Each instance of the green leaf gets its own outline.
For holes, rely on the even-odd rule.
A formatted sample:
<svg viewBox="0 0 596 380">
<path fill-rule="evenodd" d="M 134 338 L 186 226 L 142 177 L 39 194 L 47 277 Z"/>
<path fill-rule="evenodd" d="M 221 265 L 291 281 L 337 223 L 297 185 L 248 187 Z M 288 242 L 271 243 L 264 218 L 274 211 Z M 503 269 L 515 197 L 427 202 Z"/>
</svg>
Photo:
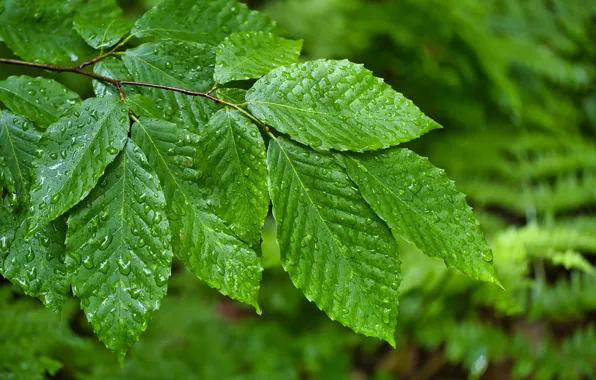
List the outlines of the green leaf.
<svg viewBox="0 0 596 380">
<path fill-rule="evenodd" d="M 203 174 L 201 185 L 206 188 L 208 201 L 214 210 L 230 227 L 238 237 L 253 246 L 259 243 L 261 238 L 261 232 L 269 206 L 269 197 L 267 185 L 267 174 L 265 145 L 258 128 L 239 111 L 228 109 L 222 109 L 215 114 L 201 134 L 200 145 L 204 153 L 199 160 L 199 169 Z"/>
<path fill-rule="evenodd" d="M 365 201 L 345 172 L 330 156 L 316 152 L 283 138 L 270 140 L 268 154 L 271 198 L 273 202 L 273 214 L 277 222 L 277 235 L 282 257 L 282 264 L 296 286 L 332 318 L 362 334 L 381 338 L 394 345 L 393 335 L 396 323 L 399 284 L 401 277 L 397 243 L 385 223 L 379 219 Z"/>
<path fill-rule="evenodd" d="M 125 148 L 108 168 L 100 183 L 81 204 L 77 205 L 70 214 L 68 224 L 66 265 L 74 294 L 81 299 L 81 306 L 99 338 L 111 350 L 123 358 L 128 348 L 135 343 L 146 328 L 152 313 L 159 308 L 161 300 L 167 293 L 167 281 L 171 273 L 172 256 L 169 227 L 165 212 L 165 198 L 156 174 L 141 151 L 132 141 L 128 140 Z"/>
<path fill-rule="evenodd" d="M 108 48 L 116 44 L 126 34 L 131 30 L 133 23 L 124 17 L 123 13 L 115 0 L 88 0 L 84 5 L 80 7 L 78 12 L 74 18 L 74 28 L 84 39 L 89 45 L 95 49 Z"/>
<path fill-rule="evenodd" d="M 258 303 L 258 292 L 262 274 L 260 260 L 256 252 L 235 236 L 222 220 L 210 211 L 199 187 L 196 183 L 201 174 L 196 168 L 195 158 L 199 147 L 199 136 L 186 129 L 164 121 L 148 119 L 142 119 L 133 126 L 133 138 L 146 154 L 149 162 L 156 170 L 164 187 L 173 239 L 174 252 L 187 268 L 210 286 L 218 290 L 223 294 L 252 305 L 259 311 Z"/>
<path fill-rule="evenodd" d="M 463 194 L 458 192 L 453 181 L 446 177 L 444 170 L 434 167 L 428 160 L 406 149 L 396 149 L 360 155 L 350 153 L 343 156 L 350 178 L 357 184 L 366 200 L 380 217 L 385 220 L 395 234 L 414 244 L 427 255 L 442 258 L 448 266 L 452 266 L 477 279 L 497 283 L 492 262 L 493 256 L 476 219 Z"/>
<path fill-rule="evenodd" d="M 13 114 L 7 111 L 0 112 L 0 153 L 5 158 L 13 180 L 15 185 L 16 193 L 19 200 L 26 202 L 31 180 L 31 164 L 35 156 L 35 149 L 42 135 L 31 122 L 24 118 Z"/>
<path fill-rule="evenodd" d="M 122 61 L 113 57 L 107 57 L 94 65 L 93 72 L 100 75 L 119 80 L 134 80 Z M 104 97 L 109 95 L 118 96 L 120 95 L 113 85 L 99 81 L 93 80 L 93 86 L 94 92 L 97 97 Z M 129 96 L 140 93 L 137 87 L 129 86 L 124 86 L 123 90 L 126 95 Z"/>
<path fill-rule="evenodd" d="M 544 255 L 550 258 L 554 265 L 559 265 L 565 267 L 566 270 L 576 269 L 580 270 L 588 274 L 592 275 L 596 275 L 596 269 L 581 253 L 571 250 L 567 250 L 564 252 L 550 252 Z"/>
<path fill-rule="evenodd" d="M 165 0 L 147 12 L 142 18 L 137 21 L 132 33 L 139 37 L 157 37 L 161 39 L 170 39 L 206 43 L 214 45 L 222 41 L 229 34 L 235 32 L 264 31 L 271 32 L 280 31 L 276 23 L 263 14 L 249 9 L 246 5 L 233 0 L 213 0 L 207 1 L 185 0 Z"/>
<path fill-rule="evenodd" d="M 37 124 L 41 128 L 46 128 L 51 124 L 57 121 L 61 115 L 76 105 L 80 104 L 81 100 L 78 94 L 68 89 L 58 82 L 53 80 L 39 77 L 35 78 L 27 76 L 12 76 L 7 79 L 0 82 L 0 99 L 9 109 L 18 114 L 26 117 Z"/>
<path fill-rule="evenodd" d="M 26 237 L 28 229 L 27 221 L 23 221 L 17 231 L 9 253 L 4 259 L 4 263 L 0 267 L 0 271 L 5 278 L 22 288 L 27 295 L 41 299 L 44 305 L 59 315 L 68 297 L 69 289 L 69 283 L 67 279 L 63 253 L 64 252 L 65 225 L 63 220 L 56 220 L 30 238 Z"/>
<path fill-rule="evenodd" d="M 174 41 L 162 41 L 164 42 L 144 44 L 134 49 L 129 49 L 122 58 L 126 66 L 135 80 L 197 91 L 207 91 L 214 85 L 213 76 L 213 67 L 215 60 L 215 54 L 212 48 L 202 44 Z M 169 120 L 175 119 L 178 114 L 185 127 L 204 127 L 216 109 L 216 105 L 211 101 L 205 98 L 189 96 L 178 92 L 144 87 L 140 89 L 141 93 L 149 97 L 159 104 L 164 107 L 163 113 L 170 115 Z"/>
<path fill-rule="evenodd" d="M 94 187 L 108 165 L 124 146 L 129 128 L 127 109 L 114 97 L 88 99 L 48 128 L 38 144 L 38 156 L 33 163 L 35 182 L 31 190 L 30 228 L 32 233 L 44 227 L 51 221 L 61 215 L 87 196 Z"/>
<path fill-rule="evenodd" d="M 233 104 L 240 104 L 244 103 L 247 91 L 243 89 L 233 88 L 219 88 L 216 92 L 218 98 Z"/>
<path fill-rule="evenodd" d="M 253 32 L 247 33 L 243 32 L 230 34 L 217 48 L 214 78 L 218 83 L 225 83 L 237 80 L 243 80 L 257 78 L 280 66 L 284 66 L 297 62 L 302 46 L 302 41 L 289 40 L 264 32 Z"/>
<path fill-rule="evenodd" d="M 292 139 L 315 148 L 324 150 L 333 149 L 339 150 L 366 151 L 389 147 L 414 139 L 431 130 L 440 126 L 422 113 L 414 104 L 362 66 L 346 61 L 317 60 L 279 68 L 274 70 L 256 82 L 247 94 L 248 108 L 256 117 L 279 131 L 290 135 Z"/>
<path fill-rule="evenodd" d="M 16 231 L 24 218 L 24 214 L 18 214 L 6 199 L 0 198 L 0 268 L 3 268 L 5 259 L 9 253 Z"/>
<path fill-rule="evenodd" d="M 17 55 L 26 60 L 56 64 L 76 62 L 90 55 L 92 51 L 85 42 L 72 28 L 73 18 L 76 9 L 82 5 L 83 0 L 48 1 L 44 0 L 4 0 L 0 14 L 0 35 L 4 40 L 7 46 Z"/>
<path fill-rule="evenodd" d="M 4 192 L 4 189 L 10 193 L 16 193 L 16 184 L 9 167 L 6 158 L 2 156 L 1 149 L 0 150 L 0 196 L 2 196 Z"/>
<path fill-rule="evenodd" d="M 185 125 L 180 114 L 175 114 L 171 107 L 163 105 L 163 101 L 157 100 L 145 95 L 137 94 L 127 97 L 127 104 L 132 112 L 138 116 L 159 119 L 178 124 Z"/>
</svg>

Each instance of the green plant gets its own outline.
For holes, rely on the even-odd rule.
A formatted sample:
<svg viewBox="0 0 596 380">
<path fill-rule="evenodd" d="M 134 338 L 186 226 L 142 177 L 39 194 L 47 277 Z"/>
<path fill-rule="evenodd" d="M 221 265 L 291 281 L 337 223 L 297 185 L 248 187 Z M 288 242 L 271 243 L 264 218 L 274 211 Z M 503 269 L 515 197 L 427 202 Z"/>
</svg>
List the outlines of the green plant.
<svg viewBox="0 0 596 380">
<path fill-rule="evenodd" d="M 138 338 L 165 295 L 174 253 L 192 273 L 221 293 L 251 305 L 260 312 L 257 297 L 262 274 L 260 255 L 261 230 L 272 200 L 282 264 L 295 285 L 328 316 L 362 334 L 379 337 L 393 344 L 401 270 L 396 235 L 412 242 L 424 252 L 477 279 L 497 283 L 492 264 L 492 253 L 468 204 L 443 171 L 411 151 L 395 147 L 440 126 L 363 66 L 344 61 L 320 60 L 296 63 L 302 42 L 284 38 L 285 32 L 266 16 L 232 0 L 202 1 L 163 1 L 131 26 L 113 0 L 52 2 L 4 0 L 0 3 L 0 36 L 15 53 L 28 61 L 0 58 L 1 63 L 75 74 L 93 78 L 96 97 L 83 100 L 55 80 L 19 76 L 0 81 L 0 99 L 6 107 L 0 120 L 2 180 L 0 273 L 59 314 L 71 288 L 99 339 L 121 358 Z M 136 38 L 151 40 L 122 52 Z M 92 48 L 101 49 L 94 59 Z"/>
<path fill-rule="evenodd" d="M 444 131 L 427 135 L 408 146 L 445 169 L 471 203 L 493 250 L 496 271 L 507 292 L 479 285 L 402 246 L 401 255 L 405 270 L 400 292 L 400 316 L 396 335 L 398 350 L 378 364 L 395 363 L 393 368 L 381 369 L 399 378 L 462 378 L 463 373 L 451 374 L 454 366 L 473 377 L 497 378 L 578 379 L 596 376 L 594 324 L 594 256 L 596 145 L 594 46 L 596 9 L 593 2 L 578 0 L 541 0 L 521 2 L 514 0 L 385 0 L 372 2 L 365 0 L 265 1 L 264 9 L 295 35 L 305 38 L 304 55 L 311 59 L 322 57 L 346 57 L 366 65 L 415 102 L 428 115 L 446 127 Z"/>
</svg>

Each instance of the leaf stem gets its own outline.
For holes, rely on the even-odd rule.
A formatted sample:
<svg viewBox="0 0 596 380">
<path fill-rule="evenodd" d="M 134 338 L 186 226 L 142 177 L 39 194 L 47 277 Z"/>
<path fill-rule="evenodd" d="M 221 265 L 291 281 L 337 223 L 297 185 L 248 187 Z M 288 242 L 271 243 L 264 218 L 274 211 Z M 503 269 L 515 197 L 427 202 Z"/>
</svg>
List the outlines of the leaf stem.
<svg viewBox="0 0 596 380">
<path fill-rule="evenodd" d="M 99 56 L 87 61 L 80 64 L 78 66 L 79 69 L 83 69 L 84 67 L 92 65 L 108 57 L 113 55 L 117 55 L 117 50 L 124 45 L 134 36 L 131 34 L 124 39 L 112 49 L 109 52 L 105 53 L 102 52 Z"/>
</svg>

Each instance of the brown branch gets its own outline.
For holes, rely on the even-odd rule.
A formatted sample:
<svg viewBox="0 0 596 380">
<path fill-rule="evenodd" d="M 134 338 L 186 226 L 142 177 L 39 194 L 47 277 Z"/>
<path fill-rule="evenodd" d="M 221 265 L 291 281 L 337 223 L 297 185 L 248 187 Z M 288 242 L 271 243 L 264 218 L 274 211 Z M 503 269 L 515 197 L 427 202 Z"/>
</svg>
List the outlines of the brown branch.
<svg viewBox="0 0 596 380">
<path fill-rule="evenodd" d="M 95 73 L 86 71 L 78 67 L 69 67 L 52 65 L 48 64 L 25 61 L 5 58 L 0 58 L 0 63 L 7 64 L 38 68 L 60 73 L 64 72 L 68 72 L 75 73 L 91 77 L 95 79 L 110 83 L 115 86 L 118 81 Z"/>
<path fill-rule="evenodd" d="M 68 72 L 90 77 L 94 79 L 108 83 L 114 86 L 119 93 L 121 98 L 125 97 L 121 88 L 122 85 L 146 87 L 178 92 L 191 96 L 203 97 L 211 100 L 217 103 L 229 106 L 240 110 L 246 113 L 246 112 L 236 105 L 211 95 L 211 91 L 207 92 L 202 92 L 186 89 L 150 83 L 115 79 L 103 76 L 83 69 L 85 63 L 75 67 L 58 66 L 49 64 L 39 63 L 12 59 L 0 58 L 0 63 L 44 69 L 50 71 L 61 73 L 64 72 Z"/>
</svg>

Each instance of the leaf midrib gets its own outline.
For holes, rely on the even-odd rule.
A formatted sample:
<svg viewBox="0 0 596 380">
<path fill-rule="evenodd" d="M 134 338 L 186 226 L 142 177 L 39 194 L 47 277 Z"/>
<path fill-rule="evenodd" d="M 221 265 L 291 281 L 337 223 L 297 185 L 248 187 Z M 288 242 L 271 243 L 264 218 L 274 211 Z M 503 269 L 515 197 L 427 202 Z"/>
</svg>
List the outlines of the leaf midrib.
<svg viewBox="0 0 596 380">
<path fill-rule="evenodd" d="M 344 155 L 349 159 L 353 161 L 358 167 L 358 169 L 365 169 L 368 171 L 364 174 L 369 176 L 373 179 L 386 191 L 393 196 L 408 209 L 415 214 L 427 224 L 433 231 L 438 231 L 438 235 L 443 236 L 443 230 L 439 228 L 422 214 L 406 202 L 384 183 L 379 178 L 372 174 L 370 170 L 360 163 L 359 161 L 348 155 Z M 402 233 L 400 234 L 403 238 L 408 239 L 408 236 L 402 236 L 406 234 Z M 445 240 L 451 241 L 449 238 Z M 421 247 L 417 247 L 421 249 Z M 381 215 L 378 216 L 381 217 Z"/>
<path fill-rule="evenodd" d="M 292 110 L 306 113 L 332 117 L 340 119 L 352 118 L 355 119 L 367 119 L 377 121 L 391 122 L 395 119 L 391 118 L 376 117 L 373 115 L 368 115 L 357 112 L 347 111 L 350 114 L 343 114 L 312 110 L 307 109 L 274 102 L 258 100 L 250 100 L 246 102 L 249 104 L 261 104 L 280 107 L 281 108 L 286 108 Z"/>
<path fill-rule="evenodd" d="M 345 247 L 328 226 L 327 222 L 320 213 L 317 206 L 312 199 L 306 190 L 306 187 L 301 178 L 299 174 L 288 155 L 281 145 L 279 141 L 276 137 L 271 137 L 277 144 L 284 155 L 302 188 L 303 192 L 306 196 L 311 204 L 311 206 L 315 211 L 317 215 L 323 223 L 325 227 L 332 239 L 336 244 L 341 252 L 344 259 L 351 269 L 355 276 L 359 280 L 355 282 L 360 290 L 361 294 L 367 294 L 362 287 L 360 275 L 352 267 L 351 261 L 347 257 L 345 254 L 346 250 Z M 377 310 L 375 306 L 371 304 L 367 297 L 362 297 L 368 304 L 373 310 Z"/>
<path fill-rule="evenodd" d="M 236 135 L 234 129 L 232 125 L 231 111 L 226 109 L 226 118 L 228 122 L 229 131 L 233 142 L 234 148 L 233 150 L 239 167 L 245 166 L 243 162 L 240 157 L 240 154 L 238 150 L 238 144 L 236 140 Z M 252 185 L 244 175 L 240 173 L 241 180 L 243 184 L 242 189 L 244 196 L 247 201 L 251 197 L 247 189 L 248 185 Z"/>
<path fill-rule="evenodd" d="M 107 112 L 105 114 L 101 119 L 97 121 L 96 125 L 98 125 L 97 132 L 93 137 L 89 143 L 88 148 L 91 148 L 96 142 L 99 135 L 99 131 L 103 126 L 108 117 L 112 114 L 113 110 L 120 104 L 118 101 L 113 104 L 112 108 Z M 75 164 L 70 173 L 74 173 L 78 170 L 80 163 L 84 162 L 83 157 L 90 149 L 86 149 L 81 155 L 81 159 Z M 66 180 L 64 182 L 65 186 L 60 187 L 60 191 L 64 190 L 66 184 L 70 185 L 70 183 L 75 176 L 71 176 Z"/>
<path fill-rule="evenodd" d="M 183 190 L 182 186 L 178 182 L 174 174 L 170 169 L 169 165 L 160 152 L 151 135 L 143 125 L 140 120 L 137 120 L 137 125 L 138 123 L 147 137 L 160 160 L 161 161 L 169 176 L 175 185 L 179 192 L 184 198 L 186 204 L 190 204 L 189 199 L 186 194 Z"/>
</svg>

